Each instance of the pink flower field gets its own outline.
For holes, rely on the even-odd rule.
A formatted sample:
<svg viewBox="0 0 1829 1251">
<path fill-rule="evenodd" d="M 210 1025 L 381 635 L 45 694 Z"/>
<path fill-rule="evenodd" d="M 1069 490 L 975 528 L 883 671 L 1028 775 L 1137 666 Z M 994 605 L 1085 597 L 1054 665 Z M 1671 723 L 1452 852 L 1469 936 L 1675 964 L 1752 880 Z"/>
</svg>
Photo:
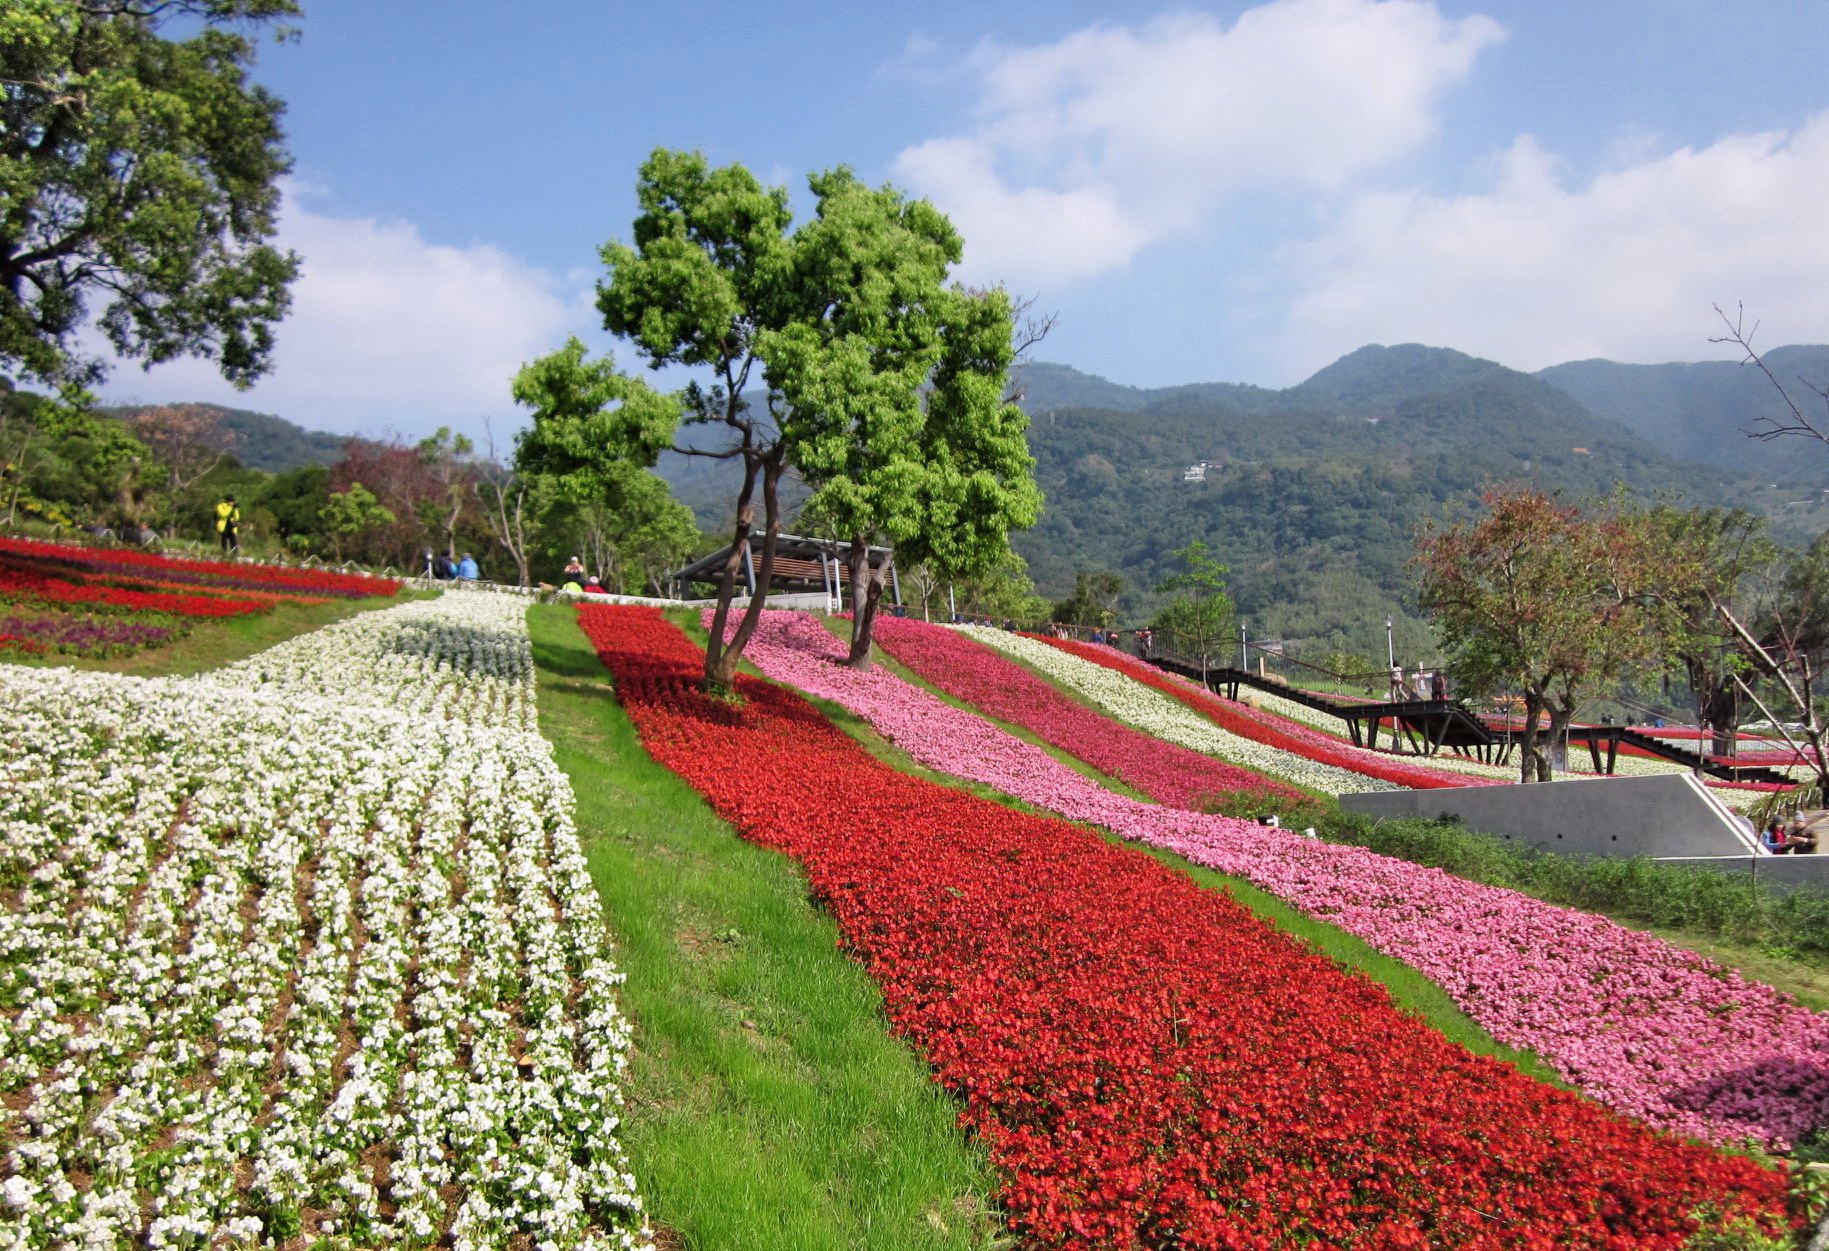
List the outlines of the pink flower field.
<svg viewBox="0 0 1829 1251">
<path fill-rule="evenodd" d="M 1829 1020 L 1730 970 L 1601 918 L 1379 855 L 1245 822 L 1142 803 L 1116 794 L 1033 747 L 878 668 L 860 673 L 836 664 L 844 649 L 815 619 L 800 613 L 768 612 L 746 655 L 767 675 L 838 703 L 865 719 L 921 763 L 1247 880 L 1424 972 L 1497 1040 L 1538 1053 L 1579 1090 L 1652 1124 L 1722 1144 L 1751 1138 L 1778 1149 L 1829 1120 Z"/>
</svg>

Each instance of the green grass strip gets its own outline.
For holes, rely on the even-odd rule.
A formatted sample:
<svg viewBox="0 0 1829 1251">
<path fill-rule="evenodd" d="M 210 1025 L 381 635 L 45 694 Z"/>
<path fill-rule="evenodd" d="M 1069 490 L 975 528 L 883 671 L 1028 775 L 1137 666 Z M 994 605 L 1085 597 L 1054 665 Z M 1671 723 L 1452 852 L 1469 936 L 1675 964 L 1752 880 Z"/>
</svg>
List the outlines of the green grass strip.
<svg viewBox="0 0 1829 1251">
<path fill-rule="evenodd" d="M 803 876 L 787 858 L 744 842 L 686 784 L 648 758 L 568 605 L 530 608 L 541 728 L 577 793 L 577 825 L 617 943 L 625 1009 L 636 1027 L 624 1137 L 640 1187 L 667 1245 L 695 1248 L 985 1248 L 1003 1244 L 1002 1224 L 991 1204 L 996 1182 L 983 1153 L 957 1129 L 957 1105 L 931 1081 L 927 1063 L 887 1032 L 879 991 L 862 970 L 838 952 L 836 924 L 809 901 Z"/>
</svg>

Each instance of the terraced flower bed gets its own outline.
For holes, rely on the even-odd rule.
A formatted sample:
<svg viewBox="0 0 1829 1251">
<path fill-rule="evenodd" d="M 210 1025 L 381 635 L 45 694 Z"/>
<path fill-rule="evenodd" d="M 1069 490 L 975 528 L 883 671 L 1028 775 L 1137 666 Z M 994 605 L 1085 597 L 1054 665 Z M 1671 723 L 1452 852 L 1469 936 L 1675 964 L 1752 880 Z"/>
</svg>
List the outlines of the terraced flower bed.
<svg viewBox="0 0 1829 1251">
<path fill-rule="evenodd" d="M 1010 724 L 1014 724 L 1162 802 L 1192 809 L 1219 796 L 1238 798 L 1269 811 L 1300 801 L 1303 793 L 1258 774 L 1140 732 L 1077 703 L 1000 654 L 949 630 L 911 619 L 886 618 L 878 621 L 875 637 L 884 650 L 934 686 Z"/>
<path fill-rule="evenodd" d="M 0 1244 L 24 1249 L 75 1246 L 647 1246 L 642 1212 L 618 1140 L 619 1080 L 628 1043 L 599 904 L 571 826 L 571 790 L 535 731 L 530 656 L 520 601 L 468 594 L 361 616 L 200 679 L 154 679 L 0 665 Z"/>
<path fill-rule="evenodd" d="M 1401 785 L 1358 770 L 1312 759 L 1298 752 L 1271 746 L 1223 729 L 1207 717 L 1126 675 L 1052 647 L 1040 639 L 983 627 L 961 627 L 965 635 L 1022 661 L 1100 706 L 1116 718 L 1169 742 L 1235 763 L 1272 778 L 1286 780 L 1331 795 L 1361 791 L 1398 789 Z"/>
<path fill-rule="evenodd" d="M 654 611 L 588 604 L 579 613 L 652 755 L 697 787 L 746 836 L 798 858 L 853 953 L 882 984 L 893 1027 L 925 1052 L 1006 1175 L 1002 1199 L 1014 1229 L 1040 1246 L 1678 1247 L 1706 1221 L 1744 1214 L 1771 1231 L 1782 1227 L 1783 1173 L 1665 1136 L 1460 1049 L 1394 1007 L 1381 989 L 1307 952 L 1223 896 L 1073 824 L 1025 814 L 888 769 L 794 695 L 744 676 L 736 703 L 697 691 L 698 652 Z"/>
<path fill-rule="evenodd" d="M 1245 822 L 1145 804 L 1117 795 L 995 727 L 879 669 L 861 672 L 841 666 L 839 642 L 804 614 L 767 612 L 746 654 L 769 676 L 844 705 L 921 763 L 1242 878 L 1420 970 L 1498 1041 L 1539 1054 L 1573 1084 L 1609 1105 L 1658 1125 L 1726 1144 L 1752 1138 L 1780 1149 L 1829 1123 L 1829 1020 L 1779 993 L 1677 948 L 1599 917 L 1352 847 L 1329 844 Z"/>
</svg>

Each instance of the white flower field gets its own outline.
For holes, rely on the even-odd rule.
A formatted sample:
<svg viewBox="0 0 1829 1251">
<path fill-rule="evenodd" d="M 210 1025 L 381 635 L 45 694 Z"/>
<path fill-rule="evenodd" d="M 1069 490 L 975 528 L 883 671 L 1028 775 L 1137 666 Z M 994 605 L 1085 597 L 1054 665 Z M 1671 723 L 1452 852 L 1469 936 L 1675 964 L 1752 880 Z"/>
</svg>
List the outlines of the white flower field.
<svg viewBox="0 0 1829 1251">
<path fill-rule="evenodd" d="M 572 824 L 572 791 L 536 728 L 524 602 L 475 592 L 365 614 L 198 679 L 153 679 L 0 665 L 0 1188 L 0 1248 L 305 1244 L 488 1247 L 646 1247 L 650 1237 L 619 1140 L 620 1084 L 629 1040 L 600 909 Z"/>
</svg>

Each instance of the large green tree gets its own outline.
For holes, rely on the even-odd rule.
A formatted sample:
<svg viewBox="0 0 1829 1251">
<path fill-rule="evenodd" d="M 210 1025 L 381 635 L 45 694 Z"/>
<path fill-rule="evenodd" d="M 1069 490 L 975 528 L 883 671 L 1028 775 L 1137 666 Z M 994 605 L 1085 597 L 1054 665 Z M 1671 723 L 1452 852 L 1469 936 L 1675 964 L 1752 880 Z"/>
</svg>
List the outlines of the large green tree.
<svg viewBox="0 0 1829 1251">
<path fill-rule="evenodd" d="M 791 468 L 813 488 L 808 519 L 848 540 L 856 608 L 852 655 L 867 661 L 870 622 L 881 593 L 880 575 L 864 568 L 870 541 L 886 537 L 907 557 L 960 575 L 994 567 L 1006 550 L 1010 526 L 1031 524 L 1040 509 L 1020 411 L 1004 397 L 1012 349 L 1013 310 L 1004 292 L 972 292 L 946 282 L 962 244 L 943 214 L 890 188 L 868 188 L 844 168 L 813 175 L 814 214 L 796 229 L 785 188 L 765 186 L 739 164 L 713 169 L 700 154 L 658 150 L 642 166 L 632 244 L 608 243 L 598 302 L 607 329 L 630 340 L 649 366 L 683 368 L 691 381 L 667 398 L 604 365 L 597 384 L 604 400 L 578 428 L 597 422 L 594 456 L 632 455 L 646 465 L 673 434 L 655 438 L 668 417 L 689 427 L 673 450 L 734 461 L 743 472 L 706 660 L 706 685 L 727 688 L 771 583 L 782 518 L 778 484 Z M 730 611 L 756 524 L 758 495 L 763 523 L 756 596 L 726 642 Z"/>
<path fill-rule="evenodd" d="M 1514 688 L 1523 695 L 1524 717 L 1520 738 L 1521 781 L 1549 781 L 1553 773 L 1544 741 L 1556 743 L 1582 701 L 1618 679 L 1632 666 L 1662 658 L 1667 644 L 1659 596 L 1658 548 L 1642 515 L 1614 510 L 1586 512 L 1530 488 L 1512 488 L 1487 491 L 1483 518 L 1428 527 L 1417 544 L 1421 604 L 1435 619 L 1459 683 L 1472 693 Z"/>
<path fill-rule="evenodd" d="M 299 261 L 267 244 L 275 229 L 279 178 L 289 167 L 279 126 L 282 104 L 246 78 L 255 50 L 246 29 L 299 12 L 295 0 L 9 0 L 0 6 L 0 371 L 56 384 L 92 382 L 102 374 L 101 361 L 83 354 L 77 337 L 92 316 L 117 354 L 151 364 L 187 354 L 212 358 L 229 380 L 244 386 L 265 370 Z M 164 31 L 181 22 L 187 37 L 166 38 Z"/>
</svg>

